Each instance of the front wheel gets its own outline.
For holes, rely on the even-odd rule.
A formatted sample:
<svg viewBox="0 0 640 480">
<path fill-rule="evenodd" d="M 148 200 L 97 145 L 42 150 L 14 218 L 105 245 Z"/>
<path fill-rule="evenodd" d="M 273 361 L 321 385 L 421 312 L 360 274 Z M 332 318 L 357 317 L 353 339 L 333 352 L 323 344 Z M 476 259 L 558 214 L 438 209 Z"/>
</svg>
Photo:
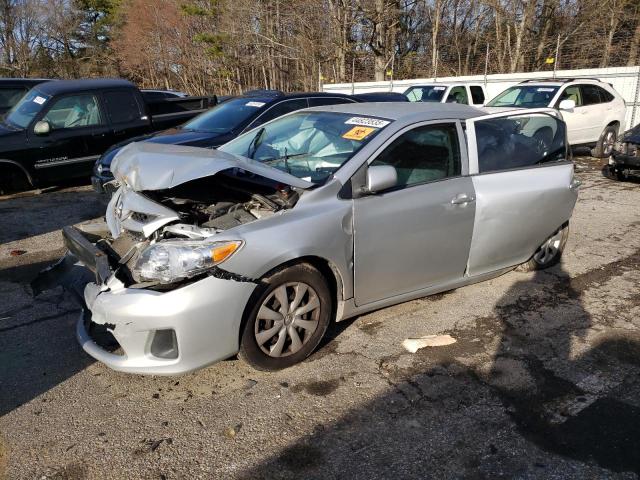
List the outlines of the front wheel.
<svg viewBox="0 0 640 480">
<path fill-rule="evenodd" d="M 264 280 L 264 285 L 247 317 L 242 334 L 239 356 L 256 369 L 269 371 L 283 369 L 300 362 L 310 355 L 320 342 L 326 331 L 331 319 L 332 311 L 332 299 L 326 280 L 318 270 L 309 264 L 301 263 L 279 271 Z"/>
<path fill-rule="evenodd" d="M 569 228 L 568 224 L 561 228 L 547 239 L 536 251 L 529 261 L 519 266 L 517 270 L 527 272 L 537 270 L 545 269 L 557 264 L 560 260 L 569 235 Z"/>
</svg>

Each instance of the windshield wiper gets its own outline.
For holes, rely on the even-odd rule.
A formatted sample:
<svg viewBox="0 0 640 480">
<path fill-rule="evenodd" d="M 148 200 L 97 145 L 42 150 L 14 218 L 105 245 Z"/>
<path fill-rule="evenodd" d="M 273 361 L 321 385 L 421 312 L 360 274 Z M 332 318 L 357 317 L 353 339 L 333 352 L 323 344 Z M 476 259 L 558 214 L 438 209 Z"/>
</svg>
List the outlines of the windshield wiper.
<svg viewBox="0 0 640 480">
<path fill-rule="evenodd" d="M 260 162 L 267 164 L 279 161 L 284 160 L 285 166 L 288 173 L 292 173 L 289 167 L 288 160 L 291 158 L 297 157 L 304 156 L 309 154 L 309 152 L 305 152 L 289 155 L 285 146 L 285 153 L 283 156 L 266 159 Z"/>
<path fill-rule="evenodd" d="M 248 147 L 247 154 L 248 158 L 252 159 L 258 149 L 265 131 L 265 127 L 261 127 L 254 137 Z"/>
</svg>

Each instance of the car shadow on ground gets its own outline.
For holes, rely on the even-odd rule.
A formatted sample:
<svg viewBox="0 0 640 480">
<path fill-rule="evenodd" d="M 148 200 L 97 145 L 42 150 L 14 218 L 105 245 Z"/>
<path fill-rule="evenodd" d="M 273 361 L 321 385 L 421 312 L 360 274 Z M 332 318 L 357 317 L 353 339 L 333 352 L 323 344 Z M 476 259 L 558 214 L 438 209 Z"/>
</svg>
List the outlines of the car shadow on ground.
<svg viewBox="0 0 640 480">
<path fill-rule="evenodd" d="M 583 307 L 582 297 L 595 278 L 581 276 L 572 279 L 559 266 L 516 283 L 504 296 L 489 317 L 476 319 L 475 327 L 448 332 L 457 339 L 457 344 L 422 350 L 407 359 L 407 353 L 400 353 L 379 363 L 380 374 L 391 386 L 386 394 L 355 409 L 331 425 L 318 425 L 314 432 L 280 452 L 266 462 L 241 473 L 240 478 L 454 478 L 458 479 L 513 478 L 596 478 L 611 472 L 640 472 L 640 336 L 606 333 L 601 329 L 593 329 L 592 318 Z"/>
<path fill-rule="evenodd" d="M 34 299 L 28 286 L 29 282 L 35 274 L 50 262 L 38 262 L 0 271 L 0 289 L 3 300 L 0 308 L 0 417 L 55 387 L 94 362 L 80 347 L 75 337 L 75 325 L 80 313 L 79 305 L 60 287 L 45 293 Z M 46 404 L 46 394 L 40 403 L 33 405 L 34 415 L 39 415 Z"/>
</svg>

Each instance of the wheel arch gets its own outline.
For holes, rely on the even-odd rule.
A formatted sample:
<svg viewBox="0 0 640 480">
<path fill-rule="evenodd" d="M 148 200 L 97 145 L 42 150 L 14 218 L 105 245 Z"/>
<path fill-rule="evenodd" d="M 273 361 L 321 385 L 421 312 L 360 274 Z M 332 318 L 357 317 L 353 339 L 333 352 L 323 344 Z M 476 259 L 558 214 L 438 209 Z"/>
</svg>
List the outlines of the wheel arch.
<svg viewBox="0 0 640 480">
<path fill-rule="evenodd" d="M 262 292 L 261 287 L 261 280 L 267 278 L 277 272 L 297 264 L 307 263 L 317 269 L 326 280 L 333 300 L 332 311 L 332 318 L 336 321 L 340 315 L 344 301 L 344 284 L 341 272 L 330 260 L 316 255 L 306 255 L 292 259 L 286 261 L 273 268 L 261 276 L 257 286 L 248 301 L 244 309 L 238 334 L 238 345 L 240 343 L 244 329 L 253 306 Z"/>
<path fill-rule="evenodd" d="M 326 280 L 330 289 L 332 297 L 334 300 L 334 310 L 339 302 L 345 301 L 344 283 L 341 272 L 334 263 L 325 258 L 315 255 L 307 255 L 291 259 L 279 264 L 260 277 L 265 279 L 278 271 L 300 263 L 308 263 L 318 270 Z"/>
<path fill-rule="evenodd" d="M 611 120 L 607 125 L 607 127 L 614 126 L 617 128 L 617 132 L 620 133 L 621 122 L 618 120 Z"/>
<path fill-rule="evenodd" d="M 13 160 L 5 159 L 0 158 L 0 170 L 3 170 L 5 168 L 12 168 L 16 169 L 25 175 L 26 179 L 31 186 L 35 186 L 34 183 L 33 178 L 30 173 L 26 169 L 26 168 L 17 162 Z"/>
</svg>

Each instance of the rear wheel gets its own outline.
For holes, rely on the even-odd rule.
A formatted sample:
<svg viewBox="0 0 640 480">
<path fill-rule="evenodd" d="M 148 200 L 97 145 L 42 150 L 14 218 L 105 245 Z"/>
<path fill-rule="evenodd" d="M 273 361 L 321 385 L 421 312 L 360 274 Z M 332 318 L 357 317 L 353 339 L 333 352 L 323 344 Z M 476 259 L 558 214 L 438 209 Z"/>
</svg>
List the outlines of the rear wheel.
<svg viewBox="0 0 640 480">
<path fill-rule="evenodd" d="M 605 128 L 600 137 L 597 143 L 595 148 L 591 152 L 592 156 L 598 158 L 605 158 L 609 157 L 612 153 L 614 144 L 617 138 L 617 134 L 618 130 L 615 126 L 610 125 Z"/>
<path fill-rule="evenodd" d="M 552 235 L 539 247 L 529 261 L 519 266 L 517 270 L 526 272 L 531 271 L 545 269 L 557 264 L 560 260 L 569 235 L 569 226 L 567 224 Z"/>
<path fill-rule="evenodd" d="M 320 342 L 326 331 L 331 319 L 332 311 L 332 301 L 328 285 L 321 273 L 311 265 L 302 263 L 278 271 L 263 281 L 265 285 L 257 296 L 243 329 L 239 356 L 258 370 L 277 370 L 289 367 L 303 360 L 310 355 Z"/>
</svg>

